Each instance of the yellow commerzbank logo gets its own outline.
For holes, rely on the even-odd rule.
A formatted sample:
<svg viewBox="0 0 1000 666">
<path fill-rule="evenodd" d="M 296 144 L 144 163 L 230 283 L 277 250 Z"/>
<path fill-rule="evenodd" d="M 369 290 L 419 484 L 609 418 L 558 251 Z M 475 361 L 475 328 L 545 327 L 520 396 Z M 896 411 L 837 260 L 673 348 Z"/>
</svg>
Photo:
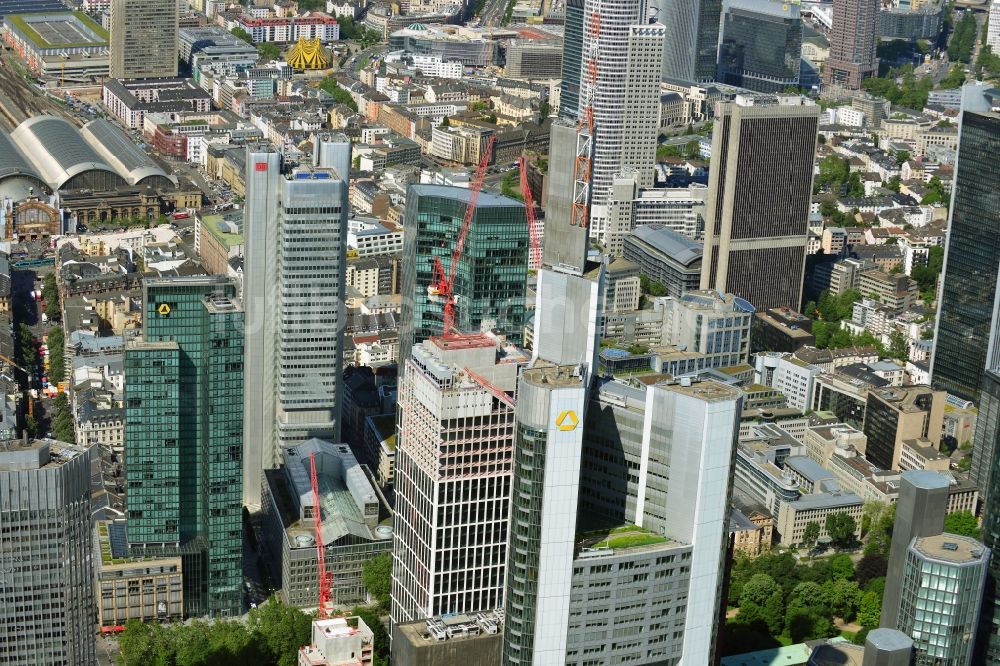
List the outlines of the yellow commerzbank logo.
<svg viewBox="0 0 1000 666">
<path fill-rule="evenodd" d="M 159 305 L 157 309 L 158 313 L 162 316 L 168 316 L 171 311 L 171 305 L 164 303 Z"/>
<path fill-rule="evenodd" d="M 575 430 L 579 422 L 578 418 L 574 411 L 570 410 L 563 410 L 557 417 L 555 422 L 560 431 L 570 431 Z"/>
</svg>

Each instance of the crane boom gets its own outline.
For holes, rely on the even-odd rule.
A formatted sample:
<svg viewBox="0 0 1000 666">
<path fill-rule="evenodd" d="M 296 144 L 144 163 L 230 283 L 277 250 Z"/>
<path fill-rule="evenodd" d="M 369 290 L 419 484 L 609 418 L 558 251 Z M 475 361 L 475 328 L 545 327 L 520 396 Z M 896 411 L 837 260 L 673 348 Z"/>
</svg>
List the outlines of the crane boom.
<svg viewBox="0 0 1000 666">
<path fill-rule="evenodd" d="M 524 199 L 530 239 L 530 245 L 529 268 L 537 269 L 541 267 L 541 243 L 537 220 L 535 214 L 535 207 L 533 198 L 527 176 L 527 164 L 523 154 L 519 159 L 520 178 L 522 195 Z"/>
<path fill-rule="evenodd" d="M 310 452 L 310 468 L 311 488 L 313 496 L 313 514 L 316 546 L 317 550 L 318 598 L 318 618 L 323 619 L 329 618 L 329 604 L 331 600 L 330 580 L 325 563 L 325 547 L 322 536 L 322 522 L 320 496 L 319 494 L 315 452 Z"/>
<path fill-rule="evenodd" d="M 452 252 L 451 263 L 446 273 L 438 257 L 434 257 L 433 275 L 430 290 L 444 301 L 443 335 L 451 335 L 455 327 L 455 307 L 454 284 L 459 264 L 469 232 L 479 196 L 484 183 L 486 173 L 491 157 L 496 135 L 491 135 L 487 140 L 470 189 L 470 194 L 464 218 Z"/>
</svg>

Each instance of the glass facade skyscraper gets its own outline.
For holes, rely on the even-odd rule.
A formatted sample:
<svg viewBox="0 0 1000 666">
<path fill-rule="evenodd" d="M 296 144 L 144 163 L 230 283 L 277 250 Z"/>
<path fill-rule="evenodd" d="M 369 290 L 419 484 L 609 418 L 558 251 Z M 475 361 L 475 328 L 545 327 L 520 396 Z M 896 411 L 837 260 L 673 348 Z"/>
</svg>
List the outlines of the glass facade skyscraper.
<svg viewBox="0 0 1000 666">
<path fill-rule="evenodd" d="M 1000 114 L 991 111 L 993 100 L 986 84 L 971 84 L 964 87 L 960 123 L 959 146 L 949 227 L 939 299 L 935 344 L 931 365 L 932 384 L 951 393 L 969 399 L 978 400 L 983 372 L 986 365 L 997 290 L 997 273 L 1000 266 L 1000 176 L 996 168 L 996 157 L 1000 152 Z"/>
<path fill-rule="evenodd" d="M 143 335 L 127 346 L 125 356 L 125 416 L 127 536 L 132 553 L 200 554 L 200 566 L 189 571 L 188 561 L 184 566 L 186 615 L 238 615 L 242 609 L 242 550 L 243 361 L 244 321 L 242 305 L 236 298 L 236 284 L 226 277 L 204 277 L 149 279 L 144 282 Z"/>
<path fill-rule="evenodd" d="M 584 17 L 584 0 L 568 0 L 566 4 L 562 66 L 562 76 L 560 84 L 559 113 L 560 117 L 574 119 L 578 118 L 579 108 L 580 83 L 582 60 Z"/>
<path fill-rule="evenodd" d="M 520 344 L 523 337 L 529 237 L 523 202 L 484 192 L 479 197 L 455 278 L 454 291 L 456 298 L 456 328 L 461 332 L 479 332 L 482 322 L 488 322 L 515 344 Z M 438 257 L 446 274 L 451 268 L 451 256 L 465 216 L 471 192 L 467 188 L 433 185 L 412 185 L 408 191 L 405 216 L 402 285 L 402 306 L 400 338 L 400 359 L 405 362 L 413 344 L 443 333 L 444 302 L 433 302 L 427 291 L 433 277 L 434 258 Z"/>
<path fill-rule="evenodd" d="M 996 446 L 1000 431 L 1000 373 L 988 369 L 984 374 L 979 412 L 973 446 L 973 465 L 970 478 L 980 487 L 983 505 L 982 539 L 991 552 L 988 570 L 988 578 L 979 637 L 981 654 L 991 663 L 1000 663 L 1000 447 Z"/>
<path fill-rule="evenodd" d="M 988 554 L 980 542 L 968 537 L 945 533 L 915 538 L 908 549 L 902 573 L 902 584 L 896 628 L 912 638 L 917 664 L 940 666 L 966 666 L 973 663 L 972 654 L 986 576 Z"/>
<path fill-rule="evenodd" d="M 718 80 L 723 83 L 766 93 L 779 93 L 789 86 L 799 86 L 802 34 L 799 4 L 771 0 L 731 0 L 725 7 L 722 23 L 718 67 Z"/>
<path fill-rule="evenodd" d="M 662 70 L 663 77 L 690 82 L 707 82 L 715 80 L 722 0 L 653 0 L 651 4 L 655 20 L 667 27 Z"/>
</svg>

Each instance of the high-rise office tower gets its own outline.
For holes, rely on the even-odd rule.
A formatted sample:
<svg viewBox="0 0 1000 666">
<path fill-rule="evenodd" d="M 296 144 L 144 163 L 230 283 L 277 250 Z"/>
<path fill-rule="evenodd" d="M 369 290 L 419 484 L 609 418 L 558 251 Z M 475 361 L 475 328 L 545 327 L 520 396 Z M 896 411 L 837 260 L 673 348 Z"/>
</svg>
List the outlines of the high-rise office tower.
<svg viewBox="0 0 1000 666">
<path fill-rule="evenodd" d="M 932 385 L 968 399 L 978 400 L 983 373 L 988 364 L 990 333 L 996 308 L 998 270 L 1000 266 L 1000 177 L 995 167 L 996 156 L 1000 151 L 1000 114 L 995 111 L 1000 102 L 988 84 L 970 83 L 963 88 L 958 152 L 943 271 L 939 291 L 936 336 L 931 362 Z"/>
<path fill-rule="evenodd" d="M 860 89 L 864 79 L 877 75 L 878 65 L 876 54 L 876 46 L 878 39 L 878 13 L 880 6 L 879 0 L 833 0 L 833 23 L 830 38 L 830 54 L 825 66 L 823 74 L 824 82 L 828 85 L 836 85 L 855 90 Z"/>
<path fill-rule="evenodd" d="M 125 461 L 127 536 L 133 554 L 180 554 L 187 557 L 183 565 L 185 615 L 238 615 L 242 610 L 242 507 L 244 314 L 234 281 L 223 276 L 149 279 L 144 282 L 142 336 L 127 345 L 125 355 Z"/>
<path fill-rule="evenodd" d="M 653 18 L 667 27 L 662 72 L 664 78 L 676 79 L 688 82 L 708 82 L 715 79 L 721 14 L 723 0 L 651 0 Z"/>
<path fill-rule="evenodd" d="M 903 582 L 895 628 L 912 638 L 916 664 L 933 664 L 943 666 L 964 666 L 975 663 L 972 658 L 986 581 L 989 552 L 978 540 L 969 537 L 945 533 L 916 537 L 908 547 L 902 569 Z M 883 614 L 887 611 L 883 603 Z"/>
<path fill-rule="evenodd" d="M 626 71 L 621 80 L 624 85 L 624 95 L 618 121 L 609 111 L 611 98 L 603 99 L 601 106 L 595 105 L 595 126 L 594 159 L 592 164 L 590 236 L 602 243 L 606 252 L 621 256 L 625 236 L 636 226 L 633 202 L 640 188 L 649 188 L 654 184 L 653 171 L 659 122 L 656 111 L 660 103 L 660 77 L 656 67 L 656 54 L 663 42 L 665 29 L 661 24 L 630 26 L 629 31 Z M 596 90 L 602 90 L 614 85 L 604 80 Z M 598 109 L 602 110 L 603 125 L 598 119 Z M 616 154 L 619 162 L 615 168 Z"/>
<path fill-rule="evenodd" d="M 760 312 L 776 307 L 800 309 L 819 112 L 818 106 L 799 96 L 738 96 L 734 101 L 720 105 L 720 114 L 715 121 L 712 145 L 713 165 L 710 176 L 705 228 L 705 241 L 700 288 L 730 292 L 748 301 Z"/>
<path fill-rule="evenodd" d="M 260 506 L 261 470 L 277 466 L 280 448 L 314 437 L 334 442 L 340 441 L 341 382 L 347 225 L 349 213 L 347 176 L 351 161 L 350 143 L 342 136 L 316 138 L 315 165 L 283 165 L 280 155 L 267 148 L 250 147 L 247 154 L 245 221 L 246 248 L 244 295 L 247 311 L 244 502 L 251 506 Z"/>
<path fill-rule="evenodd" d="M 579 105 L 580 80 L 581 76 L 584 22 L 584 0 L 567 0 L 565 7 L 565 19 L 562 64 L 562 74 L 560 83 L 559 114 L 562 118 L 574 119 L 578 117 Z"/>
<path fill-rule="evenodd" d="M 780 93 L 789 86 L 798 86 L 800 80 L 802 29 L 799 4 L 770 0 L 732 0 L 725 5 L 722 23 L 718 67 L 718 80 L 724 83 L 766 93 Z"/>
<path fill-rule="evenodd" d="M 510 533 L 506 594 L 503 658 L 504 665 L 566 664 L 573 562 L 579 497 L 583 426 L 589 382 L 576 365 L 552 365 L 542 362 L 524 371 L 519 382 L 519 399 L 516 412 L 514 484 L 512 491 Z"/>
<path fill-rule="evenodd" d="M 506 664 L 596 663 L 712 663 L 718 620 L 726 554 L 731 465 L 742 402 L 740 390 L 714 382 L 687 382 L 636 389 L 611 381 L 590 389 L 583 420 L 573 424 L 581 409 L 574 401 L 586 392 L 572 366 L 542 366 L 525 371 L 519 390 L 504 655 Z M 618 627 L 644 641 L 610 641 L 586 631 L 586 623 Z M 634 575 L 645 581 L 670 578 L 670 587 L 641 585 L 633 591 Z M 620 592 L 608 598 L 600 594 L 608 583 Z M 609 572 L 628 570 L 629 575 L 619 579 Z M 629 540 L 644 547 L 630 548 Z M 531 576 L 537 568 L 537 586 Z"/>
<path fill-rule="evenodd" d="M 890 551 L 890 559 L 883 598 L 883 603 L 880 626 L 893 629 L 897 628 L 901 596 L 904 583 L 904 567 L 909 547 L 915 538 L 937 535 L 942 532 L 948 500 L 949 478 L 943 474 L 927 470 L 915 470 L 902 473 Z"/>
<path fill-rule="evenodd" d="M 110 58 L 109 77 L 123 79 L 142 78 L 175 77 L 178 73 L 179 0 L 111 0 Z"/>
<path fill-rule="evenodd" d="M 588 103 L 593 111 L 594 134 L 592 145 L 590 181 L 590 214 L 589 229 L 591 238 L 604 241 L 608 216 L 607 203 L 615 177 L 623 173 L 634 175 L 640 187 L 652 187 L 659 119 L 660 77 L 658 66 L 666 30 L 661 24 L 644 24 L 641 12 L 646 4 L 635 0 L 614 5 L 613 11 L 597 2 L 586 2 L 586 11 L 601 11 L 599 38 L 595 40 L 594 31 L 584 29 L 583 50 L 585 59 L 596 43 L 596 80 L 581 74 L 580 107 Z M 571 162 L 563 167 L 574 169 Z"/>
<path fill-rule="evenodd" d="M 979 409 L 973 441 L 973 461 L 970 477 L 979 488 L 982 505 L 982 539 L 990 551 L 989 570 L 979 638 L 979 656 L 987 658 L 987 663 L 1000 663 L 1000 474 L 995 473 L 1000 453 L 1000 370 L 996 344 L 1000 338 L 1000 327 L 994 318 L 985 370 L 981 376 Z M 1000 316 L 1000 312 L 995 308 L 994 317 Z M 985 191 L 982 196 L 990 196 Z"/>
<path fill-rule="evenodd" d="M 511 481 L 515 391 L 518 365 L 502 359 L 495 339 L 481 334 L 431 338 L 412 347 L 399 391 L 399 432 L 395 463 L 394 574 L 392 592 L 392 621 L 399 623 L 445 614 L 490 611 L 503 607 Z"/>
<path fill-rule="evenodd" d="M 1000 451 L 997 445 L 1000 438 L 1000 371 L 988 367 L 984 372 L 980 387 L 980 399 L 973 438 L 972 463 L 969 476 L 979 489 L 981 501 L 985 504 L 994 500 L 990 491 L 993 471 L 997 455 Z"/>
<path fill-rule="evenodd" d="M 96 664 L 94 623 L 95 619 L 93 547 L 91 525 L 91 449 L 49 440 L 18 441 L 0 442 L 0 579 L 0 664 L 68 664 L 90 666 Z"/>
<path fill-rule="evenodd" d="M 611 382 L 595 387 L 594 370 L 606 270 L 586 270 L 584 232 L 561 217 L 550 224 L 538 283 L 533 362 L 522 374 L 518 387 L 503 651 L 503 664 L 666 663 L 712 663 L 726 544 L 730 470 L 742 398 L 738 390 L 712 382 L 688 382 L 637 389 Z M 585 629 L 586 624 L 620 628 L 623 634 L 643 639 L 615 641 Z M 670 579 L 670 586 L 646 585 L 657 578 Z"/>
<path fill-rule="evenodd" d="M 529 238 L 523 202 L 483 191 L 479 196 L 469 232 L 456 270 L 453 290 L 456 297 L 456 329 L 464 333 L 479 332 L 483 326 L 496 330 L 518 345 L 523 335 Z M 434 185 L 413 185 L 408 189 L 405 215 L 403 263 L 401 280 L 402 304 L 399 360 L 404 363 L 413 345 L 443 331 L 443 304 L 434 300 L 427 292 L 433 278 L 435 257 L 439 259 L 445 272 L 450 272 L 452 253 L 465 216 L 471 194 L 468 188 Z"/>
</svg>

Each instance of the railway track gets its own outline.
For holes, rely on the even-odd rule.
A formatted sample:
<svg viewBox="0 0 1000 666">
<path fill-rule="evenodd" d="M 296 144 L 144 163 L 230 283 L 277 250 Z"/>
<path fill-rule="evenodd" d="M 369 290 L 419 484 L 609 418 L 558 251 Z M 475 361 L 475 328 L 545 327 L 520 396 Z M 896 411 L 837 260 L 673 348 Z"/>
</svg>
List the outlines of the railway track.
<svg viewBox="0 0 1000 666">
<path fill-rule="evenodd" d="M 0 51 L 0 124 L 4 125 L 5 130 L 10 131 L 26 119 L 38 115 L 55 115 L 63 117 L 76 125 L 80 124 L 79 120 L 34 86 L 31 82 L 20 75 L 10 62 L 15 56 L 8 51 Z"/>
</svg>

